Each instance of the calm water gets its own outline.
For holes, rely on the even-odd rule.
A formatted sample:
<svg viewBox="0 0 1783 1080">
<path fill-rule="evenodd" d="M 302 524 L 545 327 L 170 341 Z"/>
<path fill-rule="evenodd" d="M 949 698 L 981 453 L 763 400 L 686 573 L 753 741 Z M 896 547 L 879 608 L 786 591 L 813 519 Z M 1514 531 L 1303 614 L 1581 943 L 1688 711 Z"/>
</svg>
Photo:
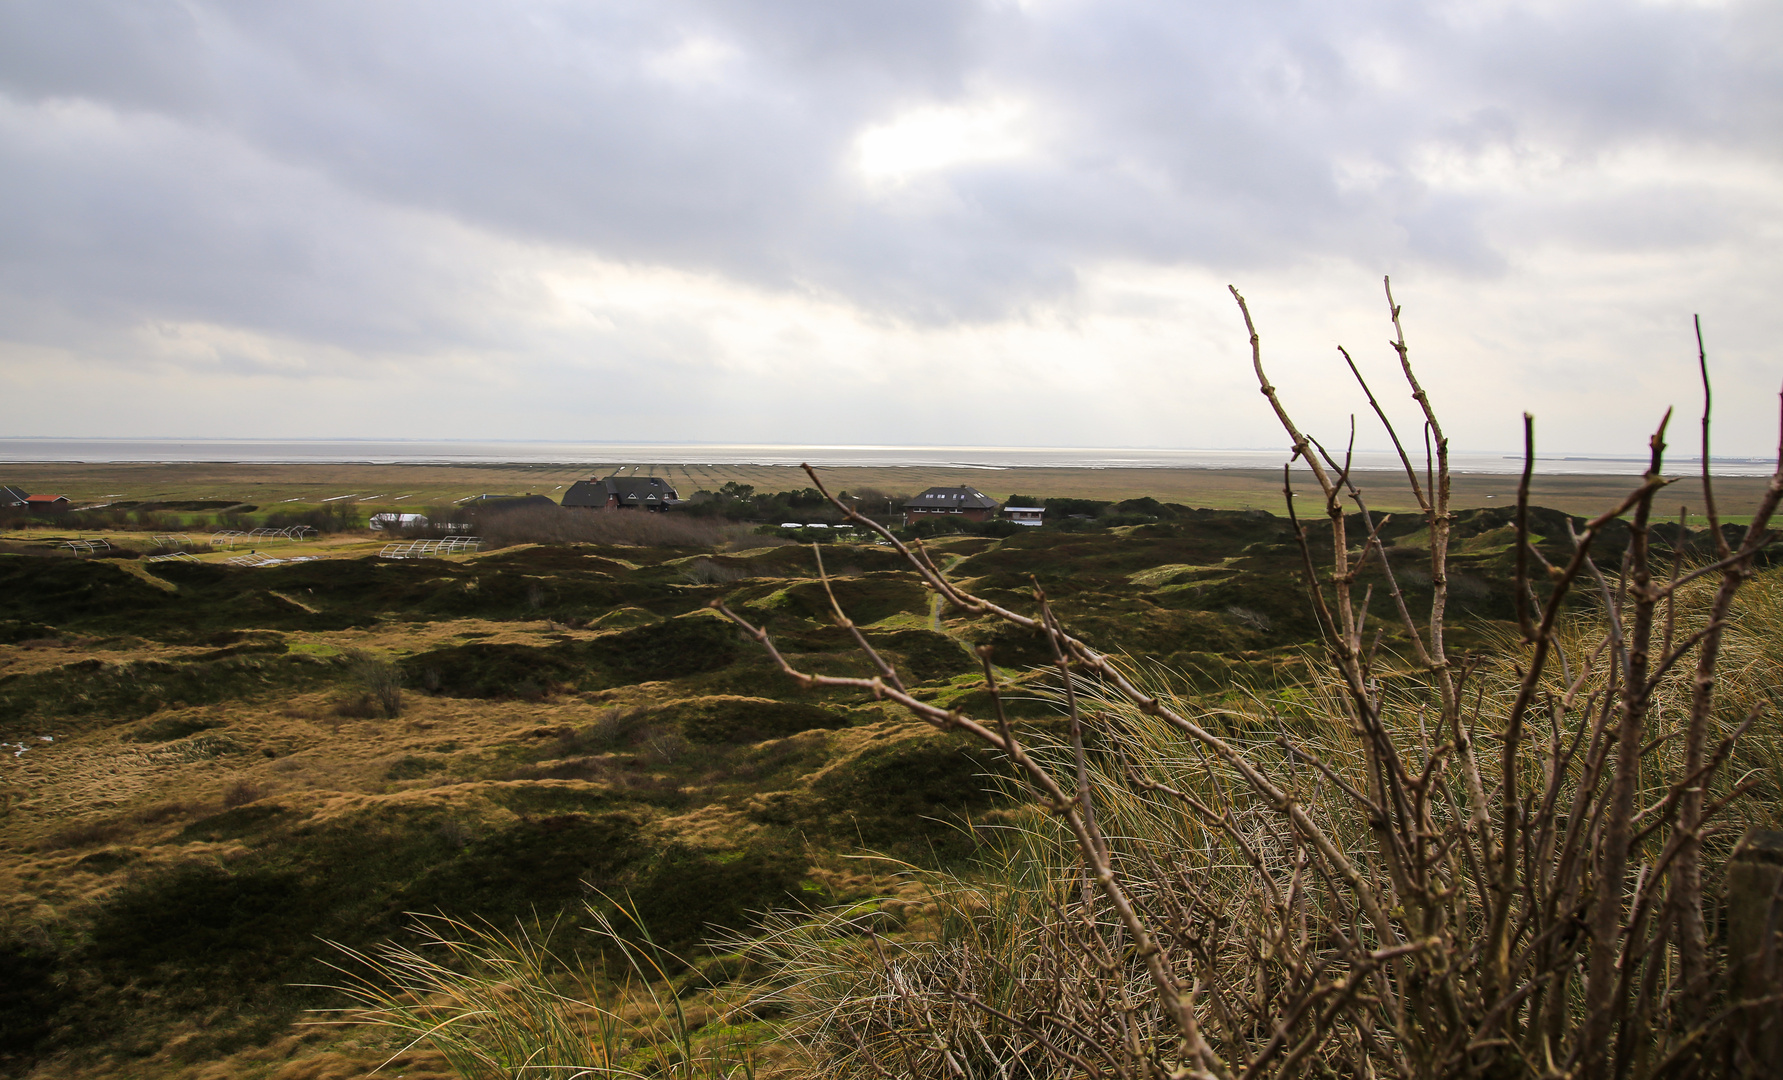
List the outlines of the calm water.
<svg viewBox="0 0 1783 1080">
<path fill-rule="evenodd" d="M 1163 449 L 915 446 L 834 446 L 586 443 L 510 441 L 66 439 L 0 438 L 0 462 L 95 462 L 486 463 L 796 465 L 805 462 L 825 466 L 943 466 L 992 470 L 1043 467 L 1096 468 L 1279 468 L 1287 453 L 1279 449 Z M 1639 474 L 1646 464 L 1643 456 L 1559 456 L 1538 462 L 1538 471 L 1550 474 Z M 1520 457 L 1510 454 L 1456 454 L 1452 464 L 1457 473 L 1514 473 L 1521 469 Z M 1715 459 L 1715 472 L 1722 475 L 1769 475 L 1774 466 L 1768 459 Z M 1357 452 L 1357 469 L 1398 469 L 1398 462 L 1387 452 Z M 1698 459 L 1680 455 L 1669 462 L 1675 471 L 1695 471 Z"/>
</svg>

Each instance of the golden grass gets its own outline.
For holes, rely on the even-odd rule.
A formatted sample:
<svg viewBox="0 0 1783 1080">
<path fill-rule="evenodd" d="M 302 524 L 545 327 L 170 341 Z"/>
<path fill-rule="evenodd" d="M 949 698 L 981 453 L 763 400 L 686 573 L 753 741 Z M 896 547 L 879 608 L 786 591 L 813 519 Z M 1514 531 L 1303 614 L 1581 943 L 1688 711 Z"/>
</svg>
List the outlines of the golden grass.
<svg viewBox="0 0 1783 1080">
<path fill-rule="evenodd" d="M 591 906 L 594 939 L 620 962 L 618 980 L 578 969 L 525 931 L 441 917 L 422 918 L 415 926 L 420 946 L 381 945 L 368 953 L 342 948 L 342 988 L 355 1002 L 335 1022 L 389 1029 L 419 1045 L 431 1045 L 466 1080 L 549 1080 L 562 1077 L 614 1080 L 651 1076 L 667 1080 L 754 1080 L 759 1075 L 757 1038 L 725 1024 L 738 995 L 687 990 L 678 978 L 691 964 L 656 945 L 633 913 L 622 904 L 614 918 Z"/>
<path fill-rule="evenodd" d="M 434 775 L 396 782 L 388 778 L 391 764 L 408 754 L 443 754 L 469 762 L 524 741 L 529 731 L 583 727 L 614 706 L 647 706 L 662 703 L 665 684 L 645 684 L 536 702 L 472 700 L 411 695 L 406 713 L 395 720 L 346 720 L 333 711 L 333 692 L 308 693 L 258 705 L 238 702 L 156 714 L 218 722 L 246 752 L 221 759 L 192 755 L 201 736 L 164 745 L 119 742 L 117 728 L 68 739 L 25 754 L 6 775 L 23 779 L 28 798 L 15 814 L 0 818 L 0 920 L 32 920 L 96 900 L 134 873 L 198 855 L 225 857 L 241 849 L 236 842 L 165 844 L 193 820 L 217 813 L 230 786 L 247 783 L 263 793 L 261 799 L 318 823 L 424 807 L 449 807 L 468 819 L 496 824 L 514 817 L 496 798 L 517 782 Z M 284 635 L 292 651 L 328 657 L 358 649 L 385 655 L 413 654 L 468 640 L 529 645 L 600 636 L 610 626 L 571 631 L 548 623 L 460 619 L 434 622 L 385 622 L 371 629 Z M 187 1067 L 159 1060 L 145 1072 L 88 1073 L 82 1076 L 276 1077 L 292 1080 L 364 1076 L 390 1047 L 371 1038 L 364 1047 L 343 1043 L 280 1043 L 212 1065 Z M 844 892 L 880 892 L 891 922 L 937 933 L 935 920 L 957 917 L 972 925 L 987 899 L 963 893 L 953 900 L 934 894 L 934 884 L 883 878 L 872 865 L 829 859 L 812 874 Z M 867 749 L 926 735 L 924 727 L 901 717 L 836 731 L 810 731 L 779 742 L 822 750 L 830 764 L 791 783 L 807 788 Z M 0 650 L 0 674 L 53 667 L 87 658 L 115 662 L 191 655 L 193 651 L 129 640 L 107 649 L 90 640 Z M 654 811 L 650 835 L 705 848 L 732 842 L 756 829 L 736 808 L 713 804 L 684 811 Z M 1763 673 L 1783 648 L 1783 625 L 1774 624 L 1783 603 L 1771 602 L 1767 630 L 1751 618 L 1739 662 Z M 303 547 L 350 556 L 373 551 L 382 539 L 348 535 Z M 388 1075 L 443 1076 L 440 1058 L 410 1057 Z M 128 854 L 130 862 L 108 871 L 76 867 L 87 856 L 107 850 Z M 91 841 L 68 847 L 45 847 L 42 841 L 59 830 L 84 830 Z M 528 780 L 525 786 L 581 790 L 599 786 L 580 780 Z M 888 617 L 877 628 L 931 625 L 920 613 Z M 1753 583 L 1754 593 L 1783 590 L 1783 579 L 1772 573 Z M 1186 572 L 1185 565 L 1156 568 L 1133 575 Z M 1010 944 L 998 937 L 972 946 L 1001 950 Z M 279 1058 L 275 1047 L 288 1045 L 300 1059 Z"/>
<path fill-rule="evenodd" d="M 0 926 L 63 925 L 134 879 L 198 859 L 230 861 L 251 849 L 238 839 L 193 840 L 181 831 L 228 808 L 231 790 L 254 796 L 252 805 L 276 806 L 303 828 L 415 815 L 448 817 L 474 830 L 507 828 L 521 816 L 506 806 L 515 791 L 601 794 L 605 781 L 562 779 L 495 780 L 511 760 L 566 729 L 585 729 L 613 708 L 660 706 L 669 687 L 656 682 L 536 701 L 462 699 L 409 693 L 403 716 L 385 721 L 342 717 L 336 707 L 340 687 L 261 700 L 166 708 L 143 720 L 66 735 L 50 720 L 42 732 L 56 739 L 0 761 L 0 786 L 12 795 L 0 817 Z M 259 1048 L 200 1065 L 179 1061 L 179 1040 L 199 1037 L 206 1020 L 195 1015 L 160 1055 L 124 1062 L 84 1060 L 78 1067 L 44 1063 L 31 1080 L 138 1078 L 212 1080 L 225 1076 L 265 1080 L 347 1080 L 368 1075 L 401 1044 L 363 1031 L 294 1032 Z M 428 622 L 388 621 L 368 629 L 281 634 L 290 652 L 328 658 L 361 649 L 379 656 L 398 656 L 473 641 L 534 646 L 613 632 L 533 622 L 460 619 Z M 41 671 L 91 659 L 110 664 L 189 658 L 209 650 L 140 640 L 66 637 L 0 649 L 0 674 Z M 696 805 L 680 809 L 642 808 L 648 842 L 714 850 L 746 840 L 762 828 L 732 806 Z M 924 729 L 903 719 L 833 732 L 811 731 L 786 740 L 798 754 L 842 760 L 893 741 L 926 736 Z M 377 1075 L 442 1078 L 453 1075 L 439 1054 L 414 1052 Z M 451 768 L 408 779 L 392 779 L 392 767 L 410 755 L 451 761 Z M 203 730 L 168 742 L 134 742 L 124 738 L 142 727 L 163 723 Z M 866 879 L 827 859 L 821 876 L 836 886 L 860 888 Z M 813 776 L 787 775 L 785 785 L 808 786 Z M 229 753 L 213 754 L 217 737 L 229 740 Z"/>
<path fill-rule="evenodd" d="M 31 1072 L 29 1080 L 371 1080 L 460 1080 L 443 1056 L 426 1048 L 392 1054 L 398 1048 L 364 1037 L 341 1038 L 338 1033 L 319 1030 L 300 1030 L 259 1046 L 199 1065 L 181 1064 L 176 1057 L 184 1040 L 177 1039 L 160 1054 L 146 1059 L 73 1064 L 48 1063 Z"/>
<path fill-rule="evenodd" d="M 901 895 L 812 915 L 789 912 L 771 920 L 764 935 L 732 944 L 757 956 L 768 972 L 757 999 L 784 1017 L 785 1032 L 812 1051 L 818 1076 L 950 1075 L 949 1052 L 974 1076 L 1064 1077 L 1081 1074 L 1033 1052 L 1033 1033 L 1072 992 L 1085 1001 L 1122 985 L 1142 999 L 1146 982 L 1129 952 L 1120 970 L 1089 978 L 1078 938 L 1086 924 L 1071 908 L 1086 883 L 1080 853 L 1057 819 L 1032 806 L 999 812 L 986 832 L 996 838 L 984 862 L 972 872 L 909 872 Z M 1281 882 L 1299 875 L 1267 808 L 1230 796 L 1245 789 L 1237 773 L 1128 700 L 1087 678 L 1077 685 L 1078 702 L 1098 734 L 1087 770 L 1098 819 L 1131 892 L 1147 901 L 1180 889 L 1178 916 L 1203 903 L 1240 927 L 1260 897 L 1253 857 Z M 1219 696 L 1183 695 L 1166 687 L 1160 670 L 1128 668 L 1129 676 L 1152 690 L 1174 711 L 1222 733 L 1279 776 L 1295 770 L 1272 743 L 1278 734 L 1315 753 L 1355 789 L 1366 789 L 1362 758 L 1336 685 L 1329 680 L 1267 691 L 1232 687 Z M 1783 568 L 1760 572 L 1740 594 L 1725 643 L 1713 737 L 1727 736 L 1751 707 L 1763 704 L 1774 717 L 1783 688 Z M 1747 826 L 1778 828 L 1783 750 L 1774 721 L 1746 734 L 1729 770 L 1714 780 L 1713 793 L 1724 794 L 1738 778 L 1770 777 L 1755 794 L 1731 807 L 1711 847 L 1718 862 Z M 1197 961 L 1199 979 L 1242 989 L 1274 977 L 1251 938 L 1240 932 Z M 1663 678 L 1648 721 L 1651 731 L 1674 735 L 1687 722 L 1691 675 L 1687 665 Z M 1344 852 L 1366 852 L 1371 844 L 1362 815 L 1343 815 L 1308 793 L 1306 804 Z M 1517 642 L 1507 634 L 1493 659 L 1476 673 L 1488 701 L 1509 699 L 1516 685 Z M 1676 770 L 1678 742 L 1654 741 L 1637 802 L 1644 806 L 1664 793 Z M 1230 837 L 1187 808 L 1133 783 L 1134 776 L 1164 781 L 1221 809 L 1233 828 Z M 1388 673 L 1386 696 L 1410 707 L 1388 715 L 1408 743 L 1422 720 L 1412 672 Z M 1706 577 L 1680 593 L 1678 636 L 1699 628 L 1716 580 Z M 1587 610 L 1567 620 L 1561 642 L 1575 663 L 1591 653 L 1599 629 Z M 1060 778 L 1073 775 L 1071 747 L 1030 734 L 1027 749 Z M 1147 1005 L 1133 1021 L 1168 1044 L 1168 1024 Z M 1019 1029 L 962 996 L 1033 1023 Z M 1309 909 L 1323 902 L 1315 889 L 1301 901 Z"/>
</svg>

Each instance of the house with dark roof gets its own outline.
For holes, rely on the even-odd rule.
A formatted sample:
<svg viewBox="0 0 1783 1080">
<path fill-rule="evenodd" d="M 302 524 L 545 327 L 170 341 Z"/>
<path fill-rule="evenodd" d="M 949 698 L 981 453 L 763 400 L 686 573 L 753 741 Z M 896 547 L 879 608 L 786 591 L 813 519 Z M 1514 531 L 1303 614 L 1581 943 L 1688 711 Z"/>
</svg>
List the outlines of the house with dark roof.
<svg viewBox="0 0 1783 1080">
<path fill-rule="evenodd" d="M 676 490 L 666 481 L 656 477 L 636 476 L 610 476 L 606 478 L 581 481 L 573 484 L 563 497 L 562 506 L 569 508 L 608 509 L 641 509 L 660 512 L 679 500 Z"/>
<path fill-rule="evenodd" d="M 0 485 L 0 510 L 15 509 L 22 509 L 26 507 L 30 496 L 22 489 L 7 485 Z"/>
<path fill-rule="evenodd" d="M 979 522 L 990 520 L 999 510 L 997 502 L 973 487 L 930 487 L 906 502 L 903 507 L 904 524 L 907 528 L 919 521 L 946 518 Z"/>
</svg>

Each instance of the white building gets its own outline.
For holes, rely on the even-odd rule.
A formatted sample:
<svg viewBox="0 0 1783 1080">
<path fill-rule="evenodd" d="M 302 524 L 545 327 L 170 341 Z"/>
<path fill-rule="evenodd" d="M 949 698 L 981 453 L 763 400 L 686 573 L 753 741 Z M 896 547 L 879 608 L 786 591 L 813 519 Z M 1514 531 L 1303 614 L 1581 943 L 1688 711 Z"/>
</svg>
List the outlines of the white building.
<svg viewBox="0 0 1783 1080">
<path fill-rule="evenodd" d="M 1030 507 L 1004 506 L 1001 511 L 1002 517 L 1019 525 L 1037 527 L 1043 524 L 1044 507 Z"/>
<path fill-rule="evenodd" d="M 377 531 L 388 530 L 398 530 L 427 527 L 428 519 L 421 514 L 384 512 L 372 515 L 369 521 L 369 528 Z"/>
</svg>

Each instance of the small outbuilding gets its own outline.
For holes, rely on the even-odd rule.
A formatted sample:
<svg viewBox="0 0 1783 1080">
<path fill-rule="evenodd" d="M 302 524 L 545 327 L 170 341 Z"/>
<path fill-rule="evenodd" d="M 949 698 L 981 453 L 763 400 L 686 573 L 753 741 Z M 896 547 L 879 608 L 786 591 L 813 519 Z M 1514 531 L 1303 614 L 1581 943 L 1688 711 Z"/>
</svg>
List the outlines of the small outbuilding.
<svg viewBox="0 0 1783 1080">
<path fill-rule="evenodd" d="M 66 512 L 70 505 L 69 499 L 64 495 L 29 495 L 26 500 L 26 505 L 29 512 L 41 514 L 57 514 Z"/>
<path fill-rule="evenodd" d="M 1004 519 L 1023 526 L 1038 527 L 1043 525 L 1044 507 L 1024 507 L 1009 505 L 1004 505 L 1001 511 L 1001 515 Z"/>
<path fill-rule="evenodd" d="M 562 498 L 562 505 L 567 508 L 612 509 L 643 509 L 651 511 L 661 511 L 680 501 L 676 491 L 667 481 L 656 477 L 636 476 L 610 476 L 606 478 L 580 481 L 571 486 Z"/>
<path fill-rule="evenodd" d="M 995 516 L 999 508 L 995 501 L 973 487 L 931 487 L 906 502 L 903 507 L 904 526 L 909 527 L 919 521 L 939 517 L 948 517 L 978 522 L 988 521 Z"/>
<path fill-rule="evenodd" d="M 371 515 L 367 526 L 373 531 L 416 529 L 425 528 L 428 524 L 428 519 L 421 514 L 385 512 Z"/>
</svg>

